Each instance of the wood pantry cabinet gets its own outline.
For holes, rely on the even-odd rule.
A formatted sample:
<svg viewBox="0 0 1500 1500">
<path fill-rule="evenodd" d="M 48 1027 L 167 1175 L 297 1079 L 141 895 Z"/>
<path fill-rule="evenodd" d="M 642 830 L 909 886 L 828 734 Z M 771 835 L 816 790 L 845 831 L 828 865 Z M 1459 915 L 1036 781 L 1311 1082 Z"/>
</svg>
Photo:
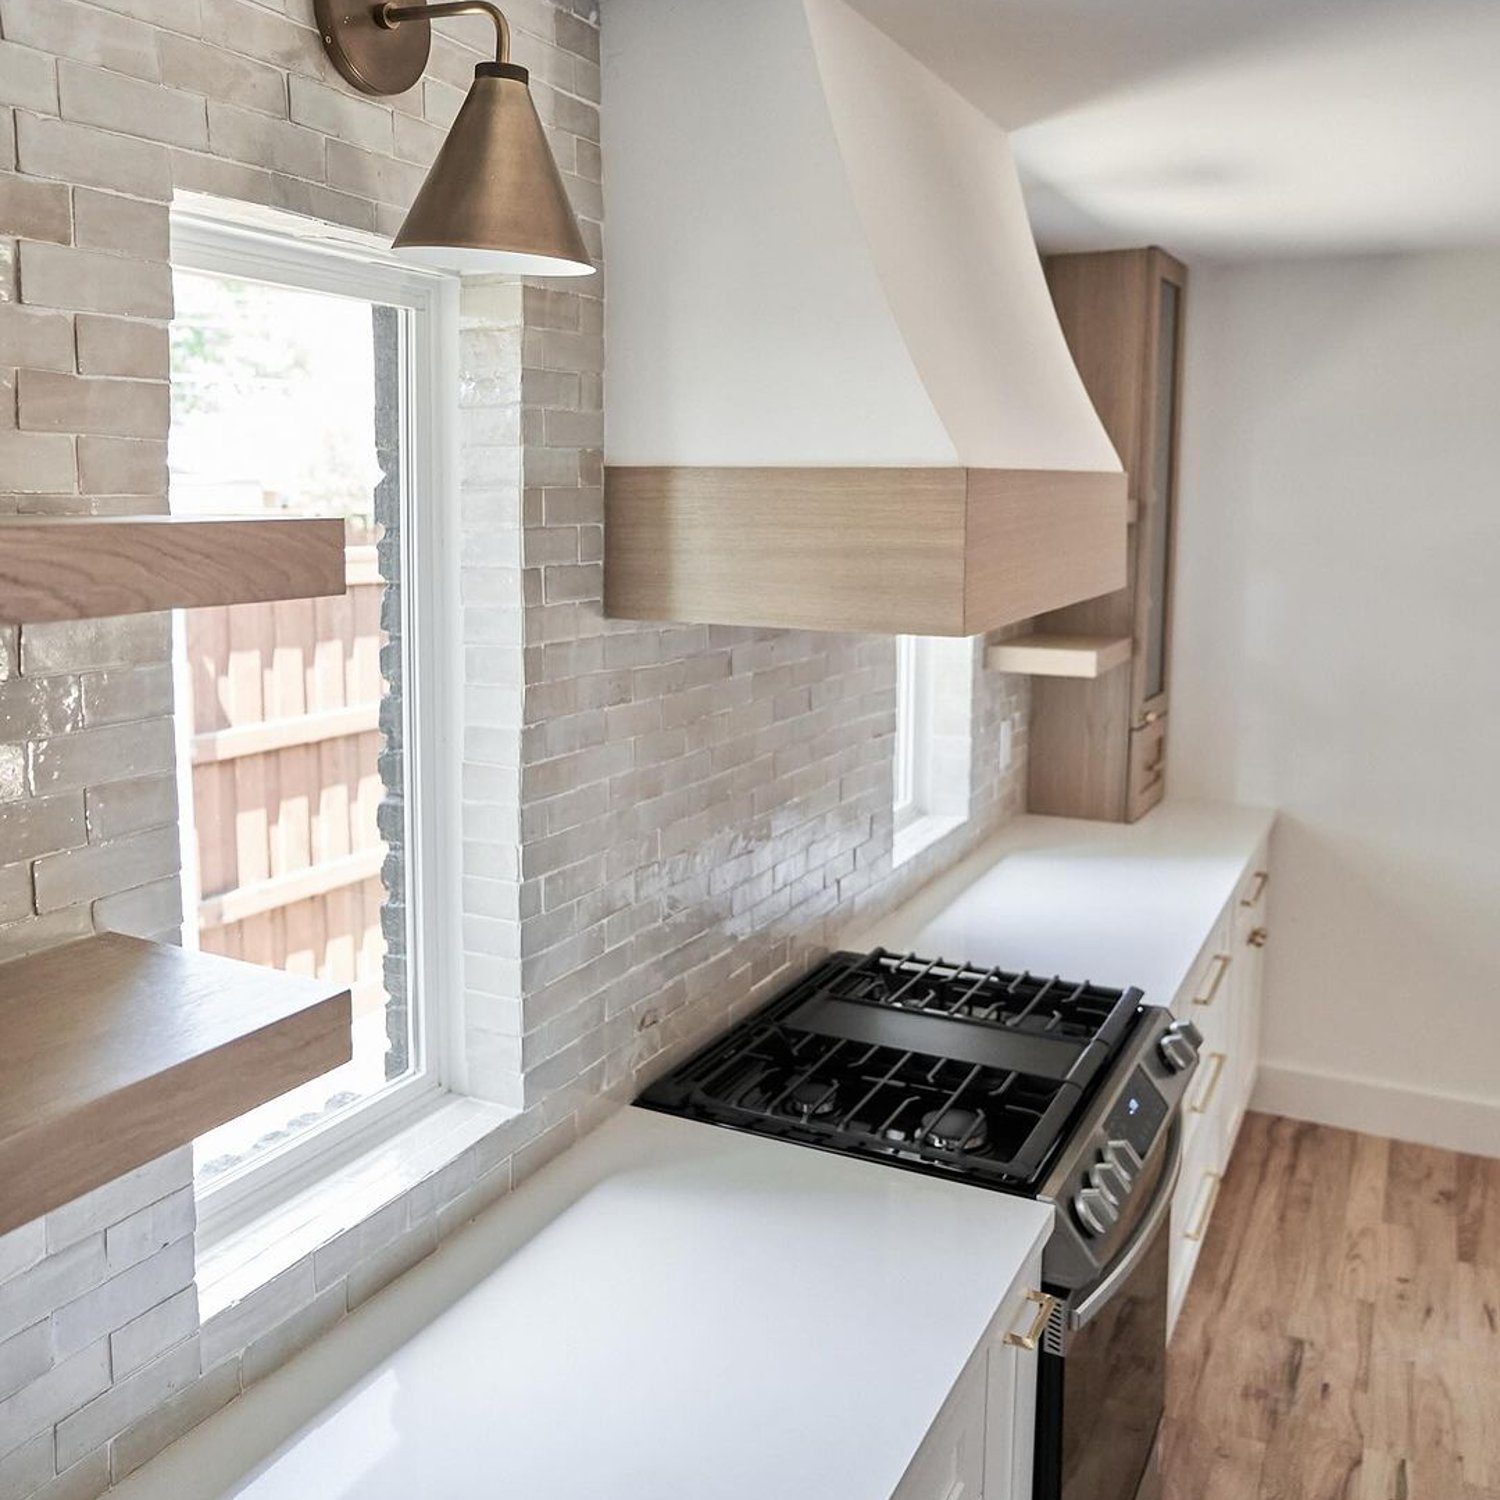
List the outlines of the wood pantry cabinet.
<svg viewBox="0 0 1500 1500">
<path fill-rule="evenodd" d="M 1041 1250 L 1036 1252 L 1007 1296 L 980 1345 L 961 1373 L 891 1500 L 1030 1500 L 1036 1412 L 1037 1350 L 1052 1300 L 1041 1295 Z"/>
<path fill-rule="evenodd" d="M 1169 1282 L 1169 1331 L 1180 1313 L 1217 1200 L 1219 1189 L 1253 1089 L 1259 1056 L 1262 1002 L 1262 951 L 1267 935 L 1267 844 L 1262 843 L 1171 1006 L 1177 1018 L 1192 1021 L 1204 1035 L 1199 1068 L 1183 1104 L 1183 1162 L 1172 1206 Z"/>
<path fill-rule="evenodd" d="M 1123 589 L 1036 618 L 1037 635 L 1130 640 L 1128 662 L 1094 677 L 1038 675 L 1032 685 L 1029 811 L 1110 821 L 1134 821 L 1158 803 L 1165 793 L 1165 757 L 1169 702 L 1169 655 L 1186 270 L 1170 254 L 1154 249 L 1053 256 L 1044 262 L 1057 313 L 1075 363 L 1128 474 L 1128 581 Z"/>
</svg>

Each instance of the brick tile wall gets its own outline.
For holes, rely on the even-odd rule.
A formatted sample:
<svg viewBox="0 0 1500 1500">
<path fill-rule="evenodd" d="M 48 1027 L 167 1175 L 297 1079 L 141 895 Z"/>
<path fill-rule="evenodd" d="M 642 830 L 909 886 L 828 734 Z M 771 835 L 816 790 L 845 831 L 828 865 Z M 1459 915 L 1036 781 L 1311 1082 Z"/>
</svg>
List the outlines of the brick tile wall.
<svg viewBox="0 0 1500 1500">
<path fill-rule="evenodd" d="M 897 898 L 1018 808 L 1024 779 L 1024 684 L 973 670 L 969 824 L 897 871 L 891 869 L 890 771 L 894 730 L 894 648 L 881 638 L 611 622 L 602 619 L 603 277 L 561 290 L 479 279 L 464 286 L 461 311 L 463 1089 L 522 1109 L 507 1125 L 423 1146 L 399 1183 L 367 1185 L 369 1209 L 333 1240 L 279 1248 L 274 1274 L 231 1266 L 204 1322 L 195 1281 L 190 1152 L 180 1151 L 0 1240 L 0 1496 L 89 1500 L 262 1377 L 633 1094 L 644 1080 L 811 961 L 851 916 Z M 392 102 L 359 98 L 331 72 L 311 28 L 311 0 L 0 0 L 0 512 L 144 512 L 164 509 L 170 295 L 166 208 L 174 191 L 207 193 L 391 233 L 491 39 L 483 17 L 441 24 L 425 81 Z M 178 926 L 167 621 L 147 618 L 0 630 L 0 957 L 114 925 L 152 935 Z M 512 0 L 516 42 L 593 252 L 602 259 L 598 21 L 593 0 Z M 1017 735 L 1011 768 L 998 765 L 1001 724 Z"/>
</svg>

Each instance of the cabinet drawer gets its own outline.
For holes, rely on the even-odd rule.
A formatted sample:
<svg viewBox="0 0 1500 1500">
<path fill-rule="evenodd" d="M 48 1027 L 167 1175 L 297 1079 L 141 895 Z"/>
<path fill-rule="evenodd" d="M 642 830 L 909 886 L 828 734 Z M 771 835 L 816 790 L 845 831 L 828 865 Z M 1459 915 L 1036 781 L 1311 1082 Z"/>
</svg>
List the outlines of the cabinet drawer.
<svg viewBox="0 0 1500 1500">
<path fill-rule="evenodd" d="M 1166 718 L 1162 718 L 1133 729 L 1130 734 L 1127 804 L 1127 821 L 1136 821 L 1163 799 L 1165 790 Z"/>
<path fill-rule="evenodd" d="M 1213 1129 L 1200 1127 L 1186 1146 L 1181 1174 L 1172 1200 L 1169 1266 L 1169 1326 L 1175 1322 L 1188 1288 L 1217 1199 L 1223 1170 L 1218 1158 L 1219 1143 Z"/>
<path fill-rule="evenodd" d="M 1233 1039 L 1217 1038 L 1214 1045 L 1206 1047 L 1200 1055 L 1200 1064 L 1185 1096 L 1182 1119 L 1185 1149 L 1196 1149 L 1200 1131 L 1216 1144 L 1204 1147 L 1212 1160 L 1221 1163 L 1227 1159 L 1229 1123 L 1234 1114 L 1235 1093 L 1238 1077 L 1238 1061 Z"/>
</svg>

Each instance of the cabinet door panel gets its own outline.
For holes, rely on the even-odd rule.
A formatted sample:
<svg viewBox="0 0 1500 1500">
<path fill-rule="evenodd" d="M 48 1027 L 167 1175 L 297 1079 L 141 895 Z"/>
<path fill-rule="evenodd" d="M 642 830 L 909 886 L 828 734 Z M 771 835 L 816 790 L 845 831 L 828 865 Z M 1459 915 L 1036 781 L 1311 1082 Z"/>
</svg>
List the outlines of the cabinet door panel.
<svg viewBox="0 0 1500 1500">
<path fill-rule="evenodd" d="M 988 1385 L 984 1485 L 985 1500 L 1031 1500 L 1035 1438 L 1038 1351 L 1020 1346 L 1015 1340 L 1032 1332 L 1040 1308 L 1027 1294 L 1041 1287 L 1041 1257 L 1035 1256 L 998 1314 L 992 1336 L 988 1342 Z"/>
<path fill-rule="evenodd" d="M 893 1500 L 983 1500 L 983 1487 L 986 1437 L 987 1367 L 983 1349 L 966 1366 L 893 1496 Z"/>
<path fill-rule="evenodd" d="M 1129 767 L 1127 821 L 1136 821 L 1163 799 L 1165 791 L 1165 765 L 1167 720 L 1163 717 L 1131 730 L 1129 736 Z"/>
</svg>

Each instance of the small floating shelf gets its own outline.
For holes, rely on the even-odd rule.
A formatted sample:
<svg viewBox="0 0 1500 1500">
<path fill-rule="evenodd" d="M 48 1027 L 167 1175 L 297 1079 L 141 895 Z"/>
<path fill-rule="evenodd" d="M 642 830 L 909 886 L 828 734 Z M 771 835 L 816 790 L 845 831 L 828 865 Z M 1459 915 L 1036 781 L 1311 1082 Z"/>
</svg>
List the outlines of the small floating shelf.
<svg viewBox="0 0 1500 1500">
<path fill-rule="evenodd" d="M 214 518 L 156 516 L 148 517 L 0 517 L 0 623 L 34 623 L 140 613 L 158 610 L 339 595 L 345 593 L 345 527 L 341 518 Z"/>
<path fill-rule="evenodd" d="M 1127 663 L 1133 654 L 1131 637 L 1082 636 L 1035 633 L 1004 641 L 989 647 L 985 661 L 990 670 L 1044 676 L 1089 679 L 1097 678 Z"/>
<path fill-rule="evenodd" d="M 351 1060 L 351 994 L 347 987 L 110 933 L 0 965 L 0 1235 L 196 1138 L 208 1130 Z"/>
</svg>

